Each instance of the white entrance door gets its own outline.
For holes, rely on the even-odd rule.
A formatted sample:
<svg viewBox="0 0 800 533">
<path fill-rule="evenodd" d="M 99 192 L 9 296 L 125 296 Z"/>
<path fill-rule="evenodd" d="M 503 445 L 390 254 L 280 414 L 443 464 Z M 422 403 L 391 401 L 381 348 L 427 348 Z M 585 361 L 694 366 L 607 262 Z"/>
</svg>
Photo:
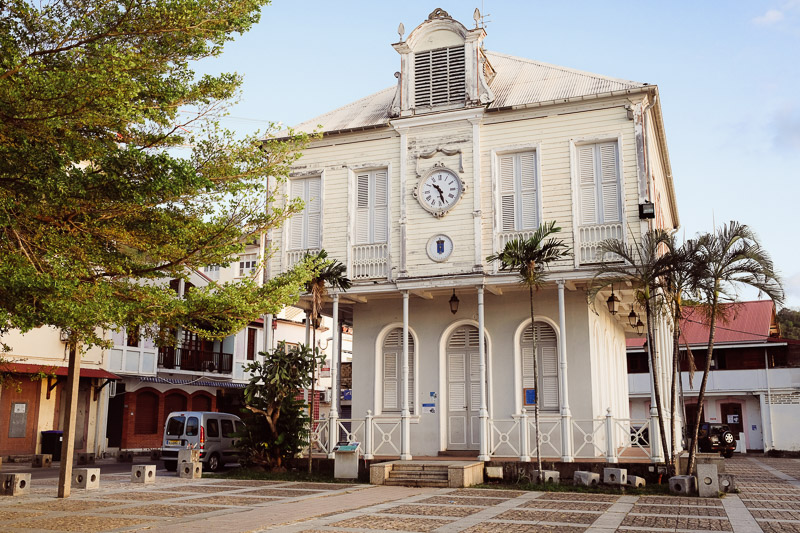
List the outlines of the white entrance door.
<svg viewBox="0 0 800 533">
<path fill-rule="evenodd" d="M 462 326 L 452 333 L 447 344 L 447 393 L 448 417 L 447 422 L 448 430 L 447 449 L 452 450 L 478 450 L 480 445 L 479 417 L 480 397 L 480 373 L 479 368 L 480 360 L 478 340 L 478 330 L 473 326 Z"/>
</svg>

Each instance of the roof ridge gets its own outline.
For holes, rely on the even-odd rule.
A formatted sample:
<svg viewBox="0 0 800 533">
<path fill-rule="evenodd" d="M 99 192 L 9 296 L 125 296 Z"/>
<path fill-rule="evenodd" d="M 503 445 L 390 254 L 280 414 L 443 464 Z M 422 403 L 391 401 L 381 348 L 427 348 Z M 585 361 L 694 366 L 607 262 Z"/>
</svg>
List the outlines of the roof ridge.
<svg viewBox="0 0 800 533">
<path fill-rule="evenodd" d="M 484 52 L 488 55 L 493 55 L 521 62 L 528 63 L 561 71 L 574 74 L 578 74 L 597 79 L 612 81 L 640 86 L 648 86 L 651 84 L 607 76 L 591 72 L 553 64 L 531 59 L 493 51 L 487 50 Z"/>
</svg>

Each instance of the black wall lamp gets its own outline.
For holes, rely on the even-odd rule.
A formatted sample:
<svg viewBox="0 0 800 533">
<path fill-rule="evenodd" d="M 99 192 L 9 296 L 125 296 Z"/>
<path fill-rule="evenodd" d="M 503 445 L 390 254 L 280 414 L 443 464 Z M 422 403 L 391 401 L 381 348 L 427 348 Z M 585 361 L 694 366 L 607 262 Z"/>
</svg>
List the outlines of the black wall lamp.
<svg viewBox="0 0 800 533">
<path fill-rule="evenodd" d="M 637 313 L 631 307 L 631 310 L 628 316 L 628 318 L 630 326 L 635 328 L 638 317 Z"/>
<path fill-rule="evenodd" d="M 618 307 L 620 300 L 616 296 L 613 289 L 613 284 L 611 285 L 612 291 L 611 296 L 607 300 L 607 304 L 609 312 L 613 315 L 616 315 L 618 311 Z"/>
<path fill-rule="evenodd" d="M 450 310 L 452 314 L 456 314 L 458 310 L 459 304 L 460 302 L 455 293 L 455 289 L 453 289 L 453 293 L 449 301 Z"/>
<path fill-rule="evenodd" d="M 651 202 L 647 201 L 639 205 L 639 215 L 640 219 L 655 219 L 655 211 L 654 204 Z"/>
</svg>

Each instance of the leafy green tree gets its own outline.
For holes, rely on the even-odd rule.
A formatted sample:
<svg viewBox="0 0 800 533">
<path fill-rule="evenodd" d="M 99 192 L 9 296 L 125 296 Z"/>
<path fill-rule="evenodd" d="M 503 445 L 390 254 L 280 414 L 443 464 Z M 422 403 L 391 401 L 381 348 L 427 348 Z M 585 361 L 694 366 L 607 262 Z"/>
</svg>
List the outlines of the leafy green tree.
<svg viewBox="0 0 800 533">
<path fill-rule="evenodd" d="M 660 229 L 648 230 L 638 241 L 632 236 L 633 245 L 618 239 L 611 239 L 602 242 L 600 248 L 604 258 L 614 258 L 601 263 L 594 278 L 588 296 L 593 303 L 599 291 L 611 285 L 631 282 L 634 287 L 636 303 L 645 311 L 647 334 L 647 346 L 653 377 L 653 391 L 655 397 L 661 443 L 668 465 L 673 464 L 664 424 L 664 412 L 661 395 L 661 389 L 657 374 L 659 366 L 655 344 L 654 320 L 664 310 L 664 279 L 673 269 L 674 259 L 667 249 L 672 237 L 665 231 Z"/>
<path fill-rule="evenodd" d="M 800 311 L 786 307 L 777 312 L 777 317 L 781 331 L 781 336 L 785 338 L 800 340 Z"/>
<path fill-rule="evenodd" d="M 246 366 L 244 371 L 252 375 L 244 393 L 246 408 L 258 416 L 247 424 L 248 434 L 240 444 L 246 462 L 270 468 L 280 468 L 286 458 L 294 457 L 308 442 L 308 417 L 304 414 L 303 401 L 295 399 L 299 391 L 311 385 L 313 378 L 313 368 L 325 358 L 303 344 L 296 349 L 288 349 L 282 340 L 272 352 L 259 354 L 265 356 L 263 362 L 256 360 Z"/>
<path fill-rule="evenodd" d="M 167 330 L 178 326 L 207 338 L 220 338 L 240 328 L 259 315 L 276 311 L 295 300 L 310 274 L 304 265 L 263 285 L 254 280 L 198 287 L 181 299 L 159 280 L 187 277 L 191 271 L 213 264 L 228 265 L 247 241 L 256 238 L 301 207 L 298 202 L 267 210 L 275 195 L 276 180 L 283 179 L 307 136 L 262 142 L 258 135 L 238 140 L 215 122 L 242 82 L 238 74 L 194 75 L 192 62 L 221 53 L 224 44 L 253 26 L 267 0 L 173 0 L 132 2 L 124 0 L 51 1 L 10 0 L 0 4 L 0 334 L 14 327 L 24 332 L 47 324 L 70 332 L 70 376 L 67 394 L 69 413 L 76 412 L 79 351 L 104 342 L 103 331 L 126 325 Z M 68 497 L 70 461 L 63 461 L 59 495 Z M 65 455 L 72 455 L 71 416 L 65 423 Z"/>
<path fill-rule="evenodd" d="M 305 285 L 306 292 L 312 296 L 312 303 L 310 315 L 313 337 L 312 344 L 315 354 L 317 351 L 316 332 L 320 318 L 323 303 L 329 287 L 342 291 L 348 290 L 351 286 L 351 281 L 346 276 L 346 268 L 341 262 L 328 258 L 327 253 L 324 249 L 312 254 L 306 253 L 304 260 L 310 267 L 313 273 L 311 278 Z M 312 378 L 309 414 L 313 425 L 313 408 L 315 400 L 315 390 L 316 380 Z M 309 446 L 308 463 L 308 472 L 312 473 L 312 457 L 311 450 Z M 312 376 L 316 375 L 316 365 L 312 363 Z M 332 432 L 338 428 L 328 428 Z M 320 358 L 323 363 L 325 358 Z"/>
<path fill-rule="evenodd" d="M 689 452 L 687 472 L 691 474 L 695 465 L 697 443 L 703 403 L 712 360 L 717 320 L 728 306 L 727 304 L 735 301 L 737 287 L 743 285 L 754 287 L 777 303 L 782 303 L 784 295 L 779 276 L 775 271 L 769 254 L 760 244 L 754 232 L 748 226 L 732 220 L 730 223 L 715 229 L 714 233 L 701 234 L 693 243 L 692 268 L 693 287 L 702 295 L 704 307 L 708 317 L 709 331 L 706 360 L 697 401 L 697 411 L 694 425 L 690 432 L 692 445 Z"/>
<path fill-rule="evenodd" d="M 487 257 L 488 262 L 500 262 L 500 270 L 515 272 L 519 275 L 521 283 L 529 289 L 530 310 L 533 345 L 533 363 L 534 383 L 538 384 L 538 364 L 536 354 L 536 336 L 535 331 L 534 292 L 540 288 L 545 281 L 548 268 L 554 262 L 568 257 L 569 253 L 566 245 L 562 240 L 552 237 L 562 230 L 556 226 L 554 221 L 540 225 L 530 238 L 524 239 L 514 239 L 508 242 L 499 253 Z M 534 406 L 534 420 L 537 468 L 539 483 L 544 479 L 541 458 L 540 445 L 539 404 L 538 399 Z"/>
</svg>

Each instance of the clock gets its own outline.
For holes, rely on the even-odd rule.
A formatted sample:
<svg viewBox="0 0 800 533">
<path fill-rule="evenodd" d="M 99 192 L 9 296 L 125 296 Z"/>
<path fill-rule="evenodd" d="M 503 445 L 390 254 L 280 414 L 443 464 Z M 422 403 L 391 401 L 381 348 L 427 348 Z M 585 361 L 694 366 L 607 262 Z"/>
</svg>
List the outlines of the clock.
<svg viewBox="0 0 800 533">
<path fill-rule="evenodd" d="M 442 166 L 437 166 L 422 178 L 414 190 L 414 195 L 424 209 L 436 217 L 442 217 L 454 207 L 462 197 L 465 188 L 463 183 L 456 173 Z"/>
<path fill-rule="evenodd" d="M 452 253 L 454 247 L 452 239 L 448 236 L 443 234 L 438 234 L 430 238 L 426 246 L 427 253 L 430 259 L 437 262 L 442 262 L 448 259 Z"/>
</svg>

